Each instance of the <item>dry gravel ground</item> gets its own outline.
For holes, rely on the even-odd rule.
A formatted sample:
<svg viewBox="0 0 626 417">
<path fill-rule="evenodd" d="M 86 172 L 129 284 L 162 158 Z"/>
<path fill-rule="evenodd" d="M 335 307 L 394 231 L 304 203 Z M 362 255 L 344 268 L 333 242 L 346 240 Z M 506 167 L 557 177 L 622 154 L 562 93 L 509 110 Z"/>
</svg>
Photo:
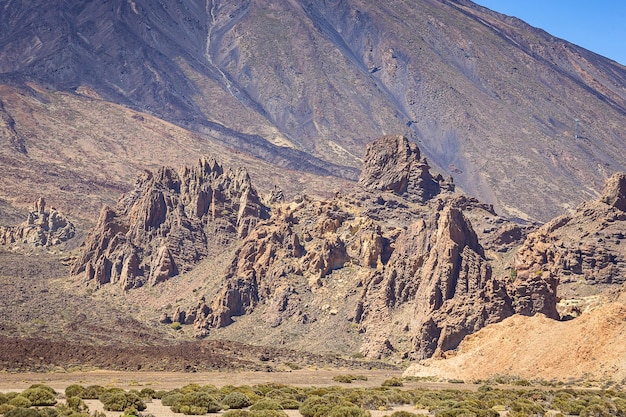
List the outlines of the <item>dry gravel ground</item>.
<svg viewBox="0 0 626 417">
<path fill-rule="evenodd" d="M 218 387 L 226 385 L 250 385 L 268 383 L 279 383 L 297 386 L 321 386 L 340 385 L 331 378 L 341 374 L 354 374 L 367 376 L 368 381 L 356 381 L 350 384 L 340 384 L 349 387 L 369 387 L 380 386 L 383 381 L 392 377 L 401 377 L 402 370 L 342 370 L 320 369 L 302 369 L 288 372 L 253 372 L 249 371 L 233 372 L 199 372 L 195 373 L 175 372 L 127 372 L 99 370 L 86 372 L 51 373 L 0 373 L 0 391 L 17 390 L 25 389 L 36 383 L 43 383 L 57 390 L 63 390 L 71 384 L 92 385 L 96 384 L 108 387 L 119 387 L 125 389 L 134 389 L 151 388 L 157 390 L 169 390 L 193 383 L 201 385 L 214 385 Z"/>
</svg>

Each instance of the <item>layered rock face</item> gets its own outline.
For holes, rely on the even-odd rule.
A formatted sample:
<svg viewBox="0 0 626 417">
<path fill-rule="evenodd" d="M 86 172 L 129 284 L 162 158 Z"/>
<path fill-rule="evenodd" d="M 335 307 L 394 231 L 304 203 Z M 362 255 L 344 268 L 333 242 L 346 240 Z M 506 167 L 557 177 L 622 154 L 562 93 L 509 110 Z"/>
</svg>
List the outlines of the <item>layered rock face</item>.
<svg viewBox="0 0 626 417">
<path fill-rule="evenodd" d="M 121 197 L 115 208 L 105 207 L 100 214 L 97 224 L 87 238 L 83 252 L 71 270 L 72 274 L 85 274 L 85 279 L 99 286 L 108 283 L 119 283 L 125 289 L 155 284 L 190 269 L 214 250 L 220 250 L 234 240 L 246 237 L 259 220 L 268 217 L 267 208 L 261 202 L 245 170 L 227 171 L 212 158 L 202 158 L 197 166 L 184 168 L 179 171 L 169 168 L 162 168 L 156 173 L 147 172 L 139 177 L 134 190 Z"/>
<path fill-rule="evenodd" d="M 605 284 L 623 284 L 626 280 L 626 173 L 616 173 L 606 181 L 606 185 L 599 199 L 581 204 L 573 214 L 558 217 L 547 223 L 535 232 L 530 234 L 516 256 L 514 264 L 518 277 L 524 278 L 528 281 L 545 280 L 555 287 L 557 282 L 561 284 L 580 282 L 601 287 Z M 539 296 L 535 293 L 531 298 L 536 299 L 529 302 L 535 303 Z"/>
<path fill-rule="evenodd" d="M 35 202 L 33 208 L 28 214 L 27 220 L 16 226 L 0 227 L 0 245 L 23 244 L 37 247 L 41 246 L 46 247 L 60 244 L 74 237 L 76 232 L 75 227 L 65 216 L 52 207 L 49 211 L 45 210 L 45 200 L 42 198 Z"/>
<path fill-rule="evenodd" d="M 338 282 L 349 276 L 354 282 L 341 294 L 333 294 L 353 313 L 347 317 L 358 328 L 364 342 L 360 351 L 369 357 L 378 357 L 395 352 L 397 340 L 410 339 L 410 346 L 404 354 L 413 358 L 424 358 L 456 347 L 464 336 L 514 313 L 513 302 L 504 281 L 494 277 L 475 232 L 461 210 L 473 204 L 473 200 L 454 194 L 452 181 L 432 175 L 416 146 L 402 136 L 386 136 L 368 146 L 364 168 L 357 188 L 326 201 L 314 201 L 305 197 L 274 208 L 270 219 L 258 225 L 240 245 L 226 273 L 224 284 L 204 321 L 195 323 L 197 328 L 206 330 L 231 324 L 235 316 L 253 313 L 259 306 L 263 306 L 263 318 L 269 326 L 275 327 L 286 321 L 309 322 L 318 319 L 308 306 L 340 286 Z"/>
</svg>

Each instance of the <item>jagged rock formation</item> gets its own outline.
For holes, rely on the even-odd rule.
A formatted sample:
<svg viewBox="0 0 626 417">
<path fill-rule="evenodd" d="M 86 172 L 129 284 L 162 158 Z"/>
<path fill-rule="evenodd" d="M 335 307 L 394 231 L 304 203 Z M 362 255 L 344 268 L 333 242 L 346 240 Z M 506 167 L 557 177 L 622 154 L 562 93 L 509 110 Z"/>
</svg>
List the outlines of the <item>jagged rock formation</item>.
<svg viewBox="0 0 626 417">
<path fill-rule="evenodd" d="M 270 219 L 261 223 L 243 240 L 226 272 L 223 286 L 202 322 L 194 319 L 194 326 L 204 334 L 212 327 L 222 327 L 231 324 L 234 317 L 253 313 L 262 306 L 262 319 L 272 328 L 287 322 L 310 323 L 320 319 L 320 310 L 336 316 L 341 309 L 358 329 L 364 342 L 360 350 L 369 357 L 379 357 L 398 350 L 397 343 L 403 344 L 406 356 L 421 358 L 455 348 L 464 336 L 514 313 L 514 303 L 507 289 L 507 281 L 493 276 L 477 236 L 462 210 L 481 203 L 453 193 L 452 181 L 431 174 L 417 147 L 402 136 L 385 136 L 368 146 L 363 172 L 356 188 L 323 202 L 301 197 L 290 203 L 275 206 Z M 330 291 L 338 302 L 337 308 L 322 302 Z M 353 284 L 341 286 L 344 277 Z M 532 304 L 524 313 L 534 314 Z"/>
<path fill-rule="evenodd" d="M 444 180 L 440 174 L 435 178 L 431 175 L 430 168 L 425 159 L 420 157 L 420 152 L 416 144 L 410 142 L 401 136 L 389 136 L 382 140 L 378 140 L 368 145 L 364 160 L 364 167 L 359 180 L 359 185 L 371 190 L 390 191 L 398 195 L 403 196 L 414 202 L 425 202 L 440 193 Z M 445 188 L 449 191 L 453 191 L 454 187 L 451 178 L 445 184 Z"/>
<path fill-rule="evenodd" d="M 261 202 L 245 170 L 227 171 L 212 158 L 202 158 L 197 166 L 184 168 L 179 171 L 165 167 L 154 173 L 146 172 L 138 178 L 134 190 L 122 196 L 114 208 L 104 207 L 96 225 L 87 238 L 83 252 L 71 270 L 74 275 L 84 273 L 87 281 L 100 285 L 119 282 L 124 289 L 139 287 L 145 284 L 153 285 L 190 269 L 214 250 L 221 249 L 235 240 L 246 237 L 260 219 L 267 217 L 267 208 Z"/>
<path fill-rule="evenodd" d="M 474 332 L 490 323 L 499 321 L 513 314 L 510 298 L 505 290 L 505 283 L 493 278 L 491 269 L 471 225 L 464 217 L 461 211 L 449 205 L 443 205 L 427 217 L 412 224 L 395 240 L 395 249 L 385 268 L 375 272 L 365 286 L 357 306 L 357 320 L 364 323 L 375 332 L 381 332 L 381 324 L 386 326 L 396 310 L 409 308 L 410 318 L 403 329 L 413 340 L 412 358 L 429 357 L 436 353 L 454 349 L 466 335 Z M 375 344 L 362 349 L 370 356 L 381 356 L 384 352 L 377 351 L 380 347 Z"/>
<path fill-rule="evenodd" d="M 45 210 L 45 200 L 41 198 L 34 203 L 33 209 L 29 212 L 27 220 L 16 226 L 0 227 L 0 245 L 23 244 L 34 246 L 53 246 L 67 241 L 75 236 L 76 230 L 74 225 L 62 214 L 52 207 L 49 211 Z"/>
<path fill-rule="evenodd" d="M 560 216 L 547 223 L 535 232 L 530 234 L 516 256 L 514 263 L 518 278 L 522 277 L 528 282 L 542 280 L 550 283 L 550 287 L 556 287 L 556 283 L 565 284 L 575 282 L 596 285 L 602 288 L 604 284 L 623 284 L 626 279 L 626 173 L 616 173 L 606 181 L 606 185 L 599 199 L 581 204 L 573 214 Z M 537 302 L 538 294 L 530 289 L 534 299 L 533 303 Z"/>
</svg>

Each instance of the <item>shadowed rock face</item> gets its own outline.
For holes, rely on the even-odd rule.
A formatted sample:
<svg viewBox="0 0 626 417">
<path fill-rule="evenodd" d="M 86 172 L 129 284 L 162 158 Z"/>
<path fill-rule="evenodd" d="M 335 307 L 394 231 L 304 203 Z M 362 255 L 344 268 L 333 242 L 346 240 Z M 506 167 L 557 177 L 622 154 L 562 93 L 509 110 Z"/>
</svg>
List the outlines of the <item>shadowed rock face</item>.
<svg viewBox="0 0 626 417">
<path fill-rule="evenodd" d="M 72 274 L 84 274 L 86 280 L 98 286 L 108 283 L 118 283 L 125 289 L 135 288 L 146 284 L 153 285 L 190 269 L 210 253 L 221 250 L 235 240 L 246 237 L 260 219 L 267 217 L 267 208 L 261 203 L 245 170 L 233 171 L 225 170 L 212 158 L 203 158 L 196 167 L 186 167 L 179 171 L 164 167 L 155 173 L 147 172 L 138 178 L 134 190 L 122 196 L 115 208 L 104 207 L 95 227 L 88 236 L 83 253 L 72 268 Z"/>
</svg>

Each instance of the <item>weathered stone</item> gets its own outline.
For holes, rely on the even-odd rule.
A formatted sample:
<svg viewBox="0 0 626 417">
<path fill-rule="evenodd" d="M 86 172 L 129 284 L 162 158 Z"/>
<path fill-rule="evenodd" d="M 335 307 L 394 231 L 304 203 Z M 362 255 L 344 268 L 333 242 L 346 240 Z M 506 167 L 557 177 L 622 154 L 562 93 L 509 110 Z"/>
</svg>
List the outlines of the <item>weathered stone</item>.
<svg viewBox="0 0 626 417">
<path fill-rule="evenodd" d="M 156 173 L 146 172 L 139 177 L 134 190 L 122 196 L 115 208 L 104 208 L 95 227 L 88 236 L 83 252 L 70 272 L 75 275 L 84 273 L 88 282 L 94 281 L 98 286 L 111 282 L 118 283 L 126 290 L 147 284 L 154 285 L 180 273 L 188 271 L 213 251 L 219 251 L 226 245 L 246 236 L 259 220 L 268 217 L 267 208 L 261 202 L 246 172 L 241 169 L 236 171 L 226 170 L 212 158 L 202 158 L 196 167 L 185 167 L 178 171 L 166 167 L 159 169 Z"/>
<path fill-rule="evenodd" d="M 34 203 L 33 209 L 29 212 L 26 220 L 22 223 L 16 226 L 0 227 L 0 245 L 25 244 L 29 246 L 42 247 L 54 246 L 71 239 L 75 236 L 76 232 L 75 226 L 63 215 L 53 208 L 48 211 L 45 210 L 45 200 L 41 198 Z"/>
<path fill-rule="evenodd" d="M 543 280 L 546 289 L 539 291 L 549 297 L 557 297 L 549 294 L 555 292 L 557 283 L 564 284 L 578 282 L 589 284 L 621 284 L 626 282 L 626 245 L 624 239 L 626 227 L 626 213 L 623 206 L 626 201 L 626 173 L 617 173 L 608 180 L 599 200 L 582 203 L 572 214 L 557 217 L 529 235 L 517 253 L 513 265 L 517 272 L 517 277 L 527 277 L 532 283 L 533 288 L 527 291 L 537 297 L 537 284 Z M 555 314 L 547 313 L 550 317 Z"/>
<path fill-rule="evenodd" d="M 359 181 L 359 185 L 369 190 L 388 191 L 405 196 L 412 201 L 425 202 L 441 192 L 442 183 L 446 183 L 446 189 L 453 189 L 451 182 L 445 182 L 442 176 L 433 177 L 425 159 L 421 158 L 419 148 L 413 143 L 409 142 L 407 138 L 399 135 L 391 135 L 380 138 L 368 145 L 364 160 L 364 166 Z"/>
<path fill-rule="evenodd" d="M 417 147 L 401 137 L 387 136 L 369 146 L 360 183 L 365 190 L 342 193 L 327 201 L 315 201 L 305 198 L 296 199 L 293 203 L 275 206 L 270 219 L 258 225 L 240 245 L 225 275 L 225 281 L 207 321 L 207 327 L 230 325 L 234 317 L 254 312 L 259 304 L 264 304 L 263 320 L 271 327 L 279 326 L 291 317 L 308 322 L 316 319 L 303 312 L 302 294 L 324 293 L 334 274 L 348 267 L 354 280 L 361 279 L 354 283 L 354 313 L 350 318 L 363 334 L 362 354 L 378 357 L 395 352 L 392 321 L 405 328 L 403 337 L 412 339 L 412 357 L 427 357 L 456 347 L 464 336 L 513 314 L 512 302 L 504 283 L 494 278 L 476 234 L 458 206 L 473 206 L 479 203 L 469 199 L 461 200 L 441 191 L 441 187 L 431 174 L 425 161 L 420 159 Z M 320 310 L 332 316 L 340 315 L 340 310 L 325 303 Z M 409 314 L 399 318 L 398 311 Z"/>
<path fill-rule="evenodd" d="M 606 181 L 605 187 L 600 198 L 600 201 L 626 213 L 626 173 L 622 172 L 616 173 Z"/>
</svg>

